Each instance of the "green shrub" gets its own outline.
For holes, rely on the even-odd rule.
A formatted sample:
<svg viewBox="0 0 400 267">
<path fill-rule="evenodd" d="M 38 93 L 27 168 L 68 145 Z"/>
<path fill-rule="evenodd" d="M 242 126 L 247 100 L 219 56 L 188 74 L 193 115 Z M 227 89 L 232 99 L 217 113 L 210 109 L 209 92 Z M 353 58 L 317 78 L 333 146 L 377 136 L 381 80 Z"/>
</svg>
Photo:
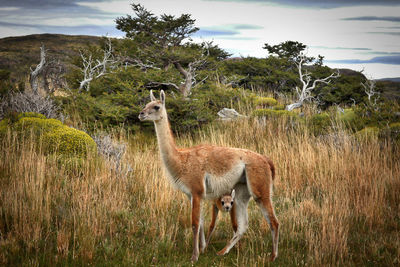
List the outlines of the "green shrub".
<svg viewBox="0 0 400 267">
<path fill-rule="evenodd" d="M 311 130 L 314 134 L 315 135 L 320 135 L 326 133 L 330 128 L 331 124 L 331 120 L 329 114 L 325 113 L 319 113 L 321 114 L 316 114 L 311 117 L 309 121 L 309 125 Z"/>
<path fill-rule="evenodd" d="M 17 118 L 20 119 L 25 117 L 34 118 L 46 119 L 46 116 L 42 114 L 34 112 L 23 112 L 18 114 Z"/>
<path fill-rule="evenodd" d="M 24 138 L 32 133 L 37 141 L 42 134 L 43 138 L 45 153 L 51 153 L 56 152 L 61 155 L 75 156 L 80 157 L 86 155 L 87 151 L 92 151 L 96 149 L 96 145 L 93 139 L 89 135 L 82 131 L 64 125 L 61 121 L 54 119 L 47 119 L 43 115 L 35 113 L 24 113 L 17 116 L 19 119 L 14 123 L 10 123 L 10 120 L 5 119 L 0 122 L 0 134 L 4 134 L 9 127 L 18 134 L 19 138 Z"/>
<path fill-rule="evenodd" d="M 345 125 L 347 127 L 354 130 L 355 131 L 362 129 L 365 125 L 364 119 L 357 115 L 357 114 L 352 108 L 348 108 L 343 110 L 345 111 L 342 113 L 338 113 L 338 117 L 339 121 L 343 122 Z"/>
<path fill-rule="evenodd" d="M 255 99 L 255 104 L 256 106 L 267 107 L 271 107 L 277 105 L 278 103 L 276 99 L 268 97 L 259 97 Z"/>
<path fill-rule="evenodd" d="M 57 152 L 64 155 L 69 155 L 84 156 L 89 151 L 94 151 L 96 148 L 96 144 L 90 136 L 84 132 L 67 126 L 63 126 L 50 131 L 44 135 L 44 139 L 46 148 L 49 152 Z"/>
<path fill-rule="evenodd" d="M 285 110 L 280 110 L 262 109 L 257 109 L 252 112 L 252 116 L 261 117 L 274 117 L 285 116 L 289 117 L 294 118 L 298 115 L 297 114 L 293 112 Z"/>
<path fill-rule="evenodd" d="M 365 127 L 365 128 L 361 130 L 356 132 L 355 135 L 356 139 L 361 140 L 370 140 L 378 137 L 379 132 L 379 128 L 375 127 Z"/>
<path fill-rule="evenodd" d="M 36 117 L 22 117 L 13 125 L 14 129 L 18 131 L 20 134 L 25 133 L 29 133 L 29 131 L 33 131 L 34 134 L 38 135 L 44 132 L 52 131 L 53 130 L 63 126 L 63 125 L 60 120 L 52 119 L 43 119 Z"/>
<path fill-rule="evenodd" d="M 379 135 L 380 137 L 385 138 L 390 138 L 390 140 L 397 144 L 400 144 L 400 122 L 395 122 L 397 123 L 392 123 L 387 127 L 383 129 L 382 130 Z"/>
<path fill-rule="evenodd" d="M 9 119 L 5 118 L 4 119 L 0 121 L 0 138 L 2 138 L 5 134 L 6 133 L 9 126 Z"/>
<path fill-rule="evenodd" d="M 278 104 L 274 106 L 273 109 L 276 110 L 285 110 L 286 106 L 283 104 Z"/>
</svg>

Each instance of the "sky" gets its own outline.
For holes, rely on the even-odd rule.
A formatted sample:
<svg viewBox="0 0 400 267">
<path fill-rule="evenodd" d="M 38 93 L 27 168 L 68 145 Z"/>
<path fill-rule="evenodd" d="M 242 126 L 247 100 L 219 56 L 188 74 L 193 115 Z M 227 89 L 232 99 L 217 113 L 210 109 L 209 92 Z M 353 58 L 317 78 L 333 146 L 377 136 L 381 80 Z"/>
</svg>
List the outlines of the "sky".
<svg viewBox="0 0 400 267">
<path fill-rule="evenodd" d="M 371 79 L 400 77 L 400 0 L 219 0 L 137 0 L 133 3 L 139 3 L 156 15 L 164 14 L 180 15 L 184 13 L 191 15 L 200 29 L 192 38 L 196 41 L 212 41 L 235 56 L 245 56 L 264 57 L 268 56 L 267 50 L 261 48 L 266 44 L 274 45 L 289 40 L 302 42 L 308 46 L 307 52 L 309 56 L 325 55 L 325 64 L 333 68 L 347 68 L 361 71 Z M 121 37 L 125 34 L 115 29 L 115 18 L 128 15 L 134 15 L 130 5 L 132 0 L 0 0 L 0 38 L 40 33 L 53 33 Z"/>
</svg>

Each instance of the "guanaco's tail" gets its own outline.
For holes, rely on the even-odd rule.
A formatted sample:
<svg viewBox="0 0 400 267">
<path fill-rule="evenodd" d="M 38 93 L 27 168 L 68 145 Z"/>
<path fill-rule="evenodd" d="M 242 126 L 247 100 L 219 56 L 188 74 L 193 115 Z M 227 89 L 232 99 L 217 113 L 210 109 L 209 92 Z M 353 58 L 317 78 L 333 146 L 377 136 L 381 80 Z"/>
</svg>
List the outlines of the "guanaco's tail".
<svg viewBox="0 0 400 267">
<path fill-rule="evenodd" d="M 272 180 L 276 179 L 275 178 L 276 170 L 274 165 L 271 159 L 267 158 L 268 163 L 270 167 L 272 175 Z"/>
</svg>

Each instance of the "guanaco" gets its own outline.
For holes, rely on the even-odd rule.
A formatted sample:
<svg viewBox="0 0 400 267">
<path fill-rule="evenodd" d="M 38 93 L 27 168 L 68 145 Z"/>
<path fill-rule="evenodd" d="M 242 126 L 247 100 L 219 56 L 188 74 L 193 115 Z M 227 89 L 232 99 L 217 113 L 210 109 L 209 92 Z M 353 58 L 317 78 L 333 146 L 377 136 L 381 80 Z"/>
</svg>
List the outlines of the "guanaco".
<svg viewBox="0 0 400 267">
<path fill-rule="evenodd" d="M 233 189 L 231 193 L 227 193 L 223 195 L 219 198 L 214 200 L 212 207 L 212 219 L 208 230 L 206 246 L 208 246 L 211 239 L 211 236 L 215 228 L 216 219 L 217 219 L 219 211 L 225 212 L 229 212 L 230 213 L 231 221 L 234 232 L 238 231 L 237 230 L 237 223 L 235 215 L 235 206 L 234 201 L 235 193 L 235 189 Z"/>
<path fill-rule="evenodd" d="M 150 121 L 154 122 L 161 158 L 166 174 L 172 185 L 187 195 L 191 202 L 191 216 L 193 236 L 193 251 L 191 259 L 193 263 L 198 260 L 199 252 L 203 252 L 206 246 L 204 233 L 203 218 L 201 211 L 201 202 L 205 199 L 214 199 L 233 189 L 238 193 L 236 186 L 244 186 L 246 193 L 240 197 L 236 196 L 235 213 L 238 226 L 234 236 L 218 254 L 222 255 L 228 253 L 233 246 L 238 242 L 247 229 L 248 225 L 247 205 L 250 197 L 254 199 L 261 210 L 262 214 L 269 224 L 272 235 L 272 246 L 271 261 L 275 260 L 278 254 L 279 224 L 275 214 L 271 198 L 275 168 L 271 160 L 263 155 L 244 149 L 206 145 L 200 145 L 188 148 L 177 148 L 170 126 L 165 105 L 165 93 L 161 89 L 160 100 L 156 99 L 150 90 L 150 101 L 139 114 L 140 121 Z"/>
</svg>

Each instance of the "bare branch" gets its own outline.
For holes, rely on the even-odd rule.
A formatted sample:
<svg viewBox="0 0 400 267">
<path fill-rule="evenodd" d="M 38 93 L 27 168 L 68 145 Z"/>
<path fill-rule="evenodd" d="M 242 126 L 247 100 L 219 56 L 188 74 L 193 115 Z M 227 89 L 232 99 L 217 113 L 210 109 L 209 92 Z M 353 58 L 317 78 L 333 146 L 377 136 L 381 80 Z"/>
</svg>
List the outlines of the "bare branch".
<svg viewBox="0 0 400 267">
<path fill-rule="evenodd" d="M 112 69 L 116 67 L 118 61 L 114 60 L 112 44 L 111 45 L 111 40 L 108 36 L 108 40 L 105 48 L 103 52 L 103 58 L 99 60 L 98 58 L 94 61 L 91 53 L 87 58 L 80 50 L 80 55 L 82 59 L 83 68 L 81 70 L 83 73 L 84 77 L 82 81 L 80 81 L 79 91 L 86 87 L 86 91 L 89 91 L 90 87 L 90 82 L 95 79 L 99 78 L 110 73 Z"/>
<path fill-rule="evenodd" d="M 37 94 L 38 92 L 38 77 L 41 72 L 42 72 L 44 67 L 46 63 L 46 53 L 45 48 L 43 43 L 40 48 L 40 63 L 36 66 L 35 70 L 33 70 L 31 69 L 30 77 L 30 81 L 31 87 L 33 92 Z"/>
<path fill-rule="evenodd" d="M 324 78 L 316 79 L 313 81 L 311 87 L 310 84 L 312 80 L 311 74 L 307 70 L 303 72 L 303 66 L 307 59 L 306 55 L 302 52 L 295 63 L 298 69 L 299 78 L 302 84 L 302 88 L 301 89 L 296 86 L 295 89 L 298 96 L 298 102 L 294 103 L 287 106 L 286 109 L 290 111 L 294 109 L 302 106 L 305 101 L 313 99 L 312 92 L 318 84 L 330 84 L 331 80 L 339 77 L 340 75 L 338 70 L 335 72 Z"/>
</svg>

